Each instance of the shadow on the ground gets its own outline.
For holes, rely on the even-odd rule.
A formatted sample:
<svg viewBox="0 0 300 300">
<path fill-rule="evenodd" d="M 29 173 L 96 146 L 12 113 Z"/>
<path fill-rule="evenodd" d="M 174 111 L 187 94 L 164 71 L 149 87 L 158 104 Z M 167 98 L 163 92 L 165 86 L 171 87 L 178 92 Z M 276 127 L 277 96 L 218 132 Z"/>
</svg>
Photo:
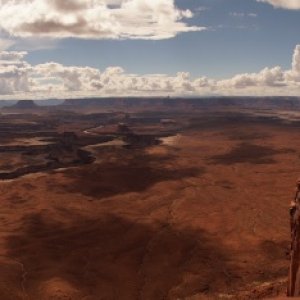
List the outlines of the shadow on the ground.
<svg viewBox="0 0 300 300">
<path fill-rule="evenodd" d="M 19 233 L 9 237 L 7 241 L 7 249 L 9 257 L 22 263 L 26 272 L 26 278 L 23 284 L 30 299 L 41 299 L 41 287 L 54 278 L 58 278 L 74 287 L 80 296 L 92 295 L 99 299 L 175 299 L 201 293 L 212 293 L 226 289 L 234 277 L 234 271 L 229 265 L 227 253 L 220 242 L 202 230 L 184 229 L 177 229 L 168 224 L 147 224 L 143 222 L 133 222 L 126 219 L 110 215 L 104 216 L 96 220 L 77 217 L 67 226 L 46 218 L 39 214 L 33 214 L 24 218 L 22 227 Z"/>
<path fill-rule="evenodd" d="M 164 157 L 159 157 L 148 155 L 145 152 L 137 150 L 132 151 L 128 150 L 124 150 L 115 154 L 116 159 L 112 161 L 107 160 L 100 163 L 82 167 L 79 169 L 70 169 L 65 172 L 66 177 L 70 179 L 70 183 L 64 187 L 69 192 L 80 193 L 98 199 L 102 198 L 130 192 L 141 192 L 149 188 L 155 184 L 164 181 L 183 179 L 183 178 L 199 176 L 205 172 L 203 168 L 190 167 L 184 168 L 180 167 L 172 163 L 175 158 L 170 156 Z"/>
<path fill-rule="evenodd" d="M 288 153 L 294 151 L 291 149 L 276 149 L 272 147 L 260 145 L 253 144 L 244 142 L 245 143 L 241 143 L 235 147 L 229 152 L 224 154 L 212 156 L 212 163 L 216 164 L 229 165 L 240 163 L 263 164 L 271 164 L 277 162 L 273 157 L 274 155 Z"/>
</svg>

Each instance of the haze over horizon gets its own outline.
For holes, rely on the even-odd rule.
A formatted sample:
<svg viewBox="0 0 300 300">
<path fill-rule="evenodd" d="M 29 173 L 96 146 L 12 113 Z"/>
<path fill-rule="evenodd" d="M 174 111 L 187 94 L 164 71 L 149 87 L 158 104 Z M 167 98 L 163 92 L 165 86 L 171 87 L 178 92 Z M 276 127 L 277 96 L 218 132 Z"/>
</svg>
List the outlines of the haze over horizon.
<svg viewBox="0 0 300 300">
<path fill-rule="evenodd" d="M 122 96 L 214 96 L 222 95 L 231 96 L 245 95 L 250 96 L 298 96 L 300 91 L 300 43 L 298 33 L 300 22 L 300 1 L 294 0 L 175 0 L 64 0 L 22 0 L 16 1 L 0 0 L 0 99 L 26 99 Z"/>
</svg>

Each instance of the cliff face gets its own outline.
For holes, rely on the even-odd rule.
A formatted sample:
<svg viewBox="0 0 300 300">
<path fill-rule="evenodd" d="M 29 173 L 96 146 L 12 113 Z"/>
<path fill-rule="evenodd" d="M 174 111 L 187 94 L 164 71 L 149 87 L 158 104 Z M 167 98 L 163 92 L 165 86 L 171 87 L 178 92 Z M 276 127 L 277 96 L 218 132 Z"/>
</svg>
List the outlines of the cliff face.
<svg viewBox="0 0 300 300">
<path fill-rule="evenodd" d="M 287 295 L 291 297 L 300 297 L 300 202 L 296 199 L 295 204 L 291 208 L 290 223 L 291 221 L 291 258 L 289 274 L 288 285 Z M 296 196 L 297 199 L 300 192 L 298 189 Z"/>
</svg>

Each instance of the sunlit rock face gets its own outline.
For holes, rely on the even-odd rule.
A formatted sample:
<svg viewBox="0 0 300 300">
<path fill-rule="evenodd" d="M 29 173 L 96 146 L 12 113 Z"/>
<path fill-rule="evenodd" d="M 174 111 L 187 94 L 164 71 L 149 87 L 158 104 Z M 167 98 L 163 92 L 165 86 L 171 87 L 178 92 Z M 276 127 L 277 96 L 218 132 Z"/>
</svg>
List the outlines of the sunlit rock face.
<svg viewBox="0 0 300 300">
<path fill-rule="evenodd" d="M 288 289 L 287 294 L 292 297 L 296 297 L 300 296 L 300 204 L 296 202 L 296 205 L 291 212 L 291 236 L 292 240 L 291 245 L 291 259 L 289 275 L 288 284 Z"/>
</svg>

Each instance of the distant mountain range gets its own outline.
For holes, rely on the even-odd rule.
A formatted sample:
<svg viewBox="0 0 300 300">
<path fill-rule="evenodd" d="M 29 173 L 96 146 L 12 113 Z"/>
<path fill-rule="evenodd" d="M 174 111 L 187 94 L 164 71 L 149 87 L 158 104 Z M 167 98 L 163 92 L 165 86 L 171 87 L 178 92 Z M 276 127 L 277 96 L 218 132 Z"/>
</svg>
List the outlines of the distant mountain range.
<svg viewBox="0 0 300 300">
<path fill-rule="evenodd" d="M 64 101 L 65 100 L 52 99 L 49 99 L 45 100 L 34 100 L 36 101 L 30 100 L 19 100 L 21 101 L 13 100 L 0 100 L 0 108 L 5 107 L 11 107 L 15 105 L 18 105 L 18 107 L 20 102 L 20 106 L 23 106 L 24 104 L 23 102 L 27 102 L 27 105 L 25 103 L 25 108 L 28 104 L 30 102 L 32 102 L 38 106 L 53 106 L 62 104 Z"/>
<path fill-rule="evenodd" d="M 275 109 L 300 110 L 300 97 L 218 97 L 196 98 L 140 98 L 131 97 L 127 98 L 90 98 L 74 99 L 60 100 L 54 99 L 31 101 L 33 100 L 7 101 L 4 100 L 0 101 L 0 107 L 19 109 L 33 109 L 38 107 L 55 106 L 58 108 L 68 110 L 73 108 L 76 109 L 85 108 L 89 109 L 98 108 L 117 110 L 128 109 L 134 109 L 161 110 L 189 110 L 205 108 L 207 109 L 216 107 L 225 108 L 235 108 L 233 107 L 249 109 Z"/>
<path fill-rule="evenodd" d="M 71 107 L 92 107 L 115 108 L 142 108 L 144 107 L 156 109 L 160 108 L 173 109 L 188 109 L 206 108 L 221 107 L 230 107 L 249 108 L 272 109 L 300 109 L 300 97 L 220 97 L 198 98 L 152 98 L 97 98 L 73 99 L 65 100 L 62 106 L 66 108 Z"/>
</svg>

